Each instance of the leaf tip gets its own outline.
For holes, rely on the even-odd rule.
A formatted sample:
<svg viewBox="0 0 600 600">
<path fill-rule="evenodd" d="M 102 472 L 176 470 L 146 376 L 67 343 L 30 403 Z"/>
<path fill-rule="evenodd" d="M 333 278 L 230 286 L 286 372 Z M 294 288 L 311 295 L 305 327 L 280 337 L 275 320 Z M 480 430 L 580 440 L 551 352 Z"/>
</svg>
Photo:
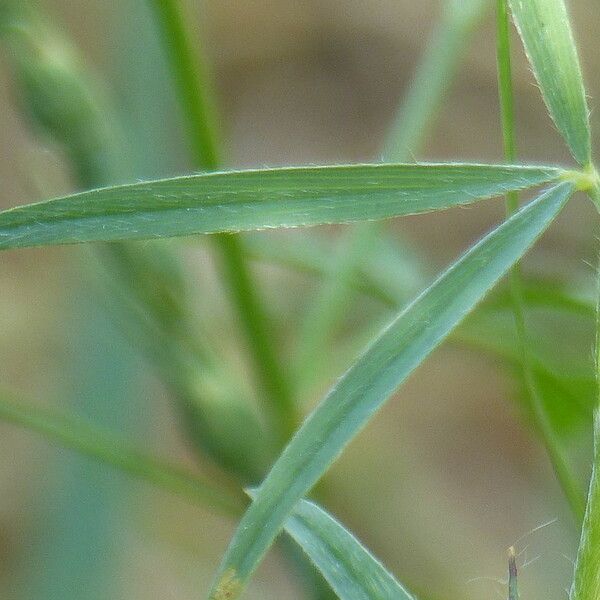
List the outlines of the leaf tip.
<svg viewBox="0 0 600 600">
<path fill-rule="evenodd" d="M 516 576 L 517 572 L 516 563 L 516 555 L 514 546 L 512 546 L 508 548 L 507 552 L 508 556 L 509 572 L 512 576 Z"/>
<path fill-rule="evenodd" d="M 517 575 L 516 555 L 514 546 L 510 546 L 508 550 L 508 565 L 509 579 L 508 583 L 509 591 L 509 600 L 518 600 Z"/>
<path fill-rule="evenodd" d="M 220 578 L 213 593 L 212 593 L 209 600 L 233 600 L 239 596 L 242 590 L 242 583 L 237 574 L 236 570 L 233 568 L 228 568 Z"/>
</svg>

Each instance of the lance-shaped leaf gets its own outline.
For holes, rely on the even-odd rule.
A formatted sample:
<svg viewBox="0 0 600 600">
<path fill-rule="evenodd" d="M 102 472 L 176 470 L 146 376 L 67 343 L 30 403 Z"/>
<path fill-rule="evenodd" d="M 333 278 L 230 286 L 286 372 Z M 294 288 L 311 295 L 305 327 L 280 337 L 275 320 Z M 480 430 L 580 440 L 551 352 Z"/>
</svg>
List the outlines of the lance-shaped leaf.
<svg viewBox="0 0 600 600">
<path fill-rule="evenodd" d="M 69 414 L 13 400 L 4 392 L 0 392 L 0 421 L 5 421 L 21 426 L 65 447 L 94 458 L 114 467 L 129 475 L 142 479 L 162 489 L 223 510 L 228 514 L 237 514 L 242 507 L 241 498 L 212 486 L 195 475 L 176 466 L 134 450 L 129 445 Z M 413 600 L 411 596 L 370 552 L 341 524 L 314 503 L 302 500 L 284 524 L 286 531 L 300 546 L 342 600 L 385 600 Z M 254 491 L 249 489 L 248 493 L 252 498 Z"/>
<path fill-rule="evenodd" d="M 525 252 L 552 221 L 573 191 L 572 184 L 563 183 L 542 195 L 522 209 L 475 245 L 398 316 L 367 349 L 308 418 L 292 439 L 260 487 L 255 500 L 242 519 L 224 558 L 210 596 L 214 600 L 233 599 L 239 595 L 251 575 L 281 529 L 285 520 L 298 501 L 307 493 L 349 442 L 365 425 L 384 402 L 408 376 L 475 306 L 485 294 Z"/>
<path fill-rule="evenodd" d="M 15 401 L 2 391 L 0 397 L 0 420 L 15 424 L 40 434 L 49 440 L 84 455 L 90 456 L 131 476 L 137 477 L 167 491 L 222 510 L 227 514 L 237 514 L 242 508 L 241 498 L 218 488 L 179 467 L 146 455 L 130 447 L 124 442 L 72 415 L 55 410 Z M 341 599 L 364 600 L 380 599 L 412 600 L 412 597 L 360 542 L 327 512 L 311 502 L 301 500 L 285 523 L 285 530 L 301 547 Z"/>
<path fill-rule="evenodd" d="M 568 600 L 594 600 L 600 597 L 600 413 L 597 407 L 594 419 L 594 460 L 584 520 L 575 568 L 574 577 Z"/>
<path fill-rule="evenodd" d="M 40 434 L 47 439 L 84 455 L 90 456 L 131 476 L 139 478 L 167 491 L 222 510 L 230 516 L 238 514 L 243 505 L 239 496 L 223 491 L 175 465 L 162 461 L 131 448 L 128 444 L 90 425 L 83 420 L 67 413 L 14 400 L 5 392 L 0 392 L 0 421 L 10 422 Z M 360 542 L 326 511 L 311 502 L 301 501 L 285 523 L 286 532 L 297 542 L 341 599 L 364 600 L 377 599 L 412 600 L 412 597 Z M 249 489 L 248 493 L 252 498 L 254 491 Z"/>
<path fill-rule="evenodd" d="M 591 160 L 591 150 L 589 116 L 580 66 L 566 8 L 563 0 L 509 0 L 514 20 L 524 44 L 526 52 L 551 117 L 567 143 L 575 159 L 582 165 L 588 165 Z"/>
<path fill-rule="evenodd" d="M 285 523 L 285 530 L 301 547 L 324 577 L 341 600 L 413 600 L 413 597 L 375 557 L 341 524 L 330 515 L 312 502 L 301 500 Z"/>
<path fill-rule="evenodd" d="M 291 168 L 213 173 L 99 189 L 16 208 L 0 213 L 0 249 L 20 247 L 98 241 L 142 239 L 205 233 L 229 232 L 276 227 L 288 227 L 378 219 L 442 209 L 526 188 L 557 179 L 562 171 L 552 167 L 508 166 L 452 164 L 378 165 Z"/>
</svg>

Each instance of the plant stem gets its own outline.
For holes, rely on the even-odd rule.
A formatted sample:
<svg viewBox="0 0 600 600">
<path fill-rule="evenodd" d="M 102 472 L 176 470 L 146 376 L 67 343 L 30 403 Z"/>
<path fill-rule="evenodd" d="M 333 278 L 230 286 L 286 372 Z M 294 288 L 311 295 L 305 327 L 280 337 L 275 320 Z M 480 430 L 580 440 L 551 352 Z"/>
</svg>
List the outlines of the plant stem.
<svg viewBox="0 0 600 600">
<path fill-rule="evenodd" d="M 208 64 L 203 59 L 203 53 L 194 52 L 187 34 L 178 0 L 150 0 L 155 12 L 177 87 L 180 102 L 186 118 L 192 155 L 198 167 L 207 170 L 217 170 L 221 162 L 217 130 L 217 115 Z"/>
<path fill-rule="evenodd" d="M 561 441 L 557 435 L 545 409 L 542 395 L 536 382 L 527 337 L 522 280 L 519 263 L 511 271 L 509 277 L 510 288 L 517 340 L 526 390 L 530 398 L 531 406 L 536 424 L 551 461 L 554 471 L 578 523 L 582 521 L 585 509 L 585 499 L 578 482 L 565 455 Z M 514 162 L 516 155 L 515 126 L 510 51 L 509 22 L 506 0 L 497 0 L 497 52 L 499 95 L 503 138 L 504 156 L 508 162 Z M 509 217 L 517 210 L 519 202 L 517 193 L 513 192 L 506 195 L 506 213 Z"/>
<path fill-rule="evenodd" d="M 290 386 L 274 349 L 270 324 L 261 302 L 256 293 L 247 264 L 241 238 L 233 235 L 212 235 L 220 255 L 223 274 L 226 279 L 232 299 L 236 306 L 251 352 L 257 377 L 264 392 L 270 417 L 278 432 L 280 446 L 284 444 L 294 432 L 299 422 L 299 418 Z M 192 154 L 196 164 L 200 169 L 215 170 L 220 167 L 220 155 L 215 114 L 207 65 L 195 51 L 186 31 L 185 22 L 178 0 L 151 0 L 175 79 L 182 107 L 187 122 Z"/>
<path fill-rule="evenodd" d="M 598 575 L 600 568 L 600 417 L 600 400 L 594 411 L 594 428 L 593 463 L 589 486 L 586 508 L 574 570 L 573 579 L 569 595 L 569 600 L 582 600 L 595 599 L 600 596 L 600 579 Z M 600 350 L 596 341 L 596 370 L 600 388 Z M 595 332 L 600 339 L 600 325 Z M 598 288 L 600 292 L 600 276 Z M 600 293 L 598 299 L 600 308 Z"/>
<path fill-rule="evenodd" d="M 397 112 L 383 145 L 382 154 L 386 162 L 404 162 L 411 159 L 418 151 L 440 112 L 439 107 L 463 55 L 475 26 L 488 8 L 488 0 L 446 0 L 441 21 L 429 40 L 424 57 L 418 66 L 408 91 Z M 364 222 L 350 228 L 336 249 L 338 257 L 330 271 L 330 276 L 318 292 L 306 312 L 297 351 L 298 360 L 297 379 L 305 388 L 315 377 L 315 365 L 327 350 L 331 336 L 347 310 L 353 278 L 362 271 L 366 250 L 376 247 L 378 239 L 389 236 L 386 231 L 378 222 Z"/>
<path fill-rule="evenodd" d="M 163 489 L 219 511 L 230 516 L 241 516 L 247 502 L 242 495 L 224 487 L 218 487 L 214 481 L 206 481 L 179 468 L 130 448 L 126 443 L 80 419 L 51 409 L 34 406 L 8 399 L 4 393 L 0 397 L 0 419 L 39 433 L 48 439 L 80 453 L 97 459 L 133 476 L 147 481 Z"/>
<path fill-rule="evenodd" d="M 600 579 L 597 575 L 600 571 L 600 254 L 599 252 L 597 271 L 597 299 L 596 322 L 595 359 L 595 368 L 598 387 L 598 396 L 594 412 L 594 428 L 593 463 L 588 492 L 587 502 L 574 571 L 573 580 L 569 595 L 569 600 L 586 600 L 592 598 L 598 598 L 600 594 Z M 600 197 L 600 187 L 596 179 L 591 195 L 595 197 Z"/>
<path fill-rule="evenodd" d="M 444 97 L 477 24 L 482 18 L 489 6 L 488 0 L 447 0 L 443 9 L 442 19 L 431 36 L 425 51 L 424 56 L 418 67 L 408 91 L 399 108 L 384 143 L 383 152 L 384 159 L 388 162 L 402 162 L 416 153 L 441 112 L 440 107 Z"/>
<path fill-rule="evenodd" d="M 505 0 L 497 0 L 497 59 L 499 94 L 501 123 L 502 127 L 504 158 L 511 163 L 516 157 L 516 145 L 514 107 L 510 50 L 510 40 L 508 10 Z M 507 203 L 507 213 L 511 214 L 518 209 L 518 196 L 513 193 L 507 195 L 507 201 L 510 197 L 510 202 Z"/>
<path fill-rule="evenodd" d="M 518 577 L 517 569 L 515 551 L 514 547 L 511 546 L 508 551 L 508 600 L 519 600 L 518 588 L 518 584 L 517 575 Z"/>
<path fill-rule="evenodd" d="M 596 323 L 595 358 L 595 368 L 599 394 L 594 413 L 594 458 L 592 471 L 590 479 L 586 512 L 583 525 L 572 587 L 569 596 L 570 600 L 582 600 L 586 598 L 597 597 L 600 591 L 600 582 L 598 578 L 598 571 L 600 567 L 600 554 L 598 550 L 600 537 L 600 521 L 598 513 L 600 509 L 600 254 L 599 252 L 597 272 L 597 300 Z M 600 192 L 597 183 L 594 190 L 596 196 Z"/>
</svg>

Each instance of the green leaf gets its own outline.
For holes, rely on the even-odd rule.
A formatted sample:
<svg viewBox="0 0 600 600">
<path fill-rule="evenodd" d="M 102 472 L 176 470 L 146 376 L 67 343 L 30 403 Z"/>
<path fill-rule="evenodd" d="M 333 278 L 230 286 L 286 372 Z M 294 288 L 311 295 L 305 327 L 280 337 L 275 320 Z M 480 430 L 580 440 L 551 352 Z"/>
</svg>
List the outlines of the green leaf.
<svg viewBox="0 0 600 600">
<path fill-rule="evenodd" d="M 594 320 L 590 316 L 562 308 L 552 308 L 525 304 L 531 340 L 531 355 L 534 363 L 544 365 L 549 372 L 572 378 L 594 378 L 593 358 L 589 351 L 593 344 L 593 334 Z M 485 306 L 476 312 L 455 332 L 454 339 L 468 343 L 473 342 L 481 348 L 485 347 L 497 355 L 506 357 L 512 360 L 519 360 L 514 321 L 510 308 Z M 556 339 L 562 339 L 559 348 L 556 343 Z"/>
<path fill-rule="evenodd" d="M 569 289 L 548 280 L 525 280 L 523 291 L 528 326 L 531 330 L 529 342 L 534 360 L 535 377 L 550 417 L 558 434 L 567 438 L 591 421 L 591 410 L 595 402 L 597 384 L 589 350 L 595 322 L 595 305 L 590 299 L 579 299 L 572 296 L 574 281 Z M 375 247 L 371 248 L 352 283 L 354 290 L 382 302 L 388 307 L 397 310 L 404 305 L 406 292 L 415 290 L 425 279 L 418 266 L 407 259 L 408 249 L 391 247 L 390 240 L 379 238 Z M 514 322 L 508 290 L 504 289 L 491 296 L 450 335 L 452 342 L 488 352 L 497 362 L 500 358 L 508 366 L 516 367 L 522 363 L 516 343 Z M 332 250 L 319 235 L 310 235 L 309 244 L 298 236 L 265 235 L 260 233 L 247 240 L 251 255 L 258 260 L 280 265 L 322 278 L 329 277 L 328 261 Z M 556 335 L 567 336 L 567 343 L 556 346 Z M 331 359 L 327 365 L 329 372 L 333 365 Z M 346 354 L 338 352 L 336 358 Z"/>
<path fill-rule="evenodd" d="M 238 515 L 244 506 L 243 498 L 226 488 L 222 489 L 208 480 L 204 480 L 180 468 L 146 455 L 130 447 L 126 442 L 78 417 L 50 408 L 38 406 L 15 400 L 8 393 L 0 392 L 0 421 L 8 422 L 43 435 L 49 440 L 110 465 L 134 477 L 145 480 L 154 485 L 203 505 L 216 509 L 227 515 Z"/>
<path fill-rule="evenodd" d="M 588 496 L 587 504 L 575 568 L 573 583 L 570 591 L 569 600 L 595 600 L 600 597 L 600 465 L 600 413 L 597 408 L 594 418 L 594 461 Z"/>
<path fill-rule="evenodd" d="M 574 190 L 572 184 L 564 183 L 550 190 L 522 209 L 474 246 L 398 316 L 367 349 L 308 418 L 281 455 L 262 484 L 255 500 L 242 519 L 222 563 L 210 597 L 215 600 L 236 598 L 281 529 L 286 518 L 301 497 L 307 493 L 349 442 L 365 425 L 384 402 L 408 376 L 443 340 L 533 243 L 558 213 Z"/>
<path fill-rule="evenodd" d="M 476 27 L 491 4 L 489 0 L 447 0 L 443 8 L 442 19 L 431 36 L 424 54 L 411 83 L 406 95 L 399 108 L 392 124 L 383 149 L 383 155 L 386 161 L 408 160 L 419 151 L 427 134 L 435 123 L 441 112 L 440 107 L 448 88 L 451 84 Z"/>
<path fill-rule="evenodd" d="M 589 116 L 580 66 L 567 12 L 563 0 L 509 0 L 514 20 L 524 44 L 526 52 L 550 114 L 558 129 L 566 141 L 575 159 L 582 165 L 588 165 L 591 161 L 591 150 Z"/>
<path fill-rule="evenodd" d="M 321 508 L 313 503 L 302 499 L 285 522 L 285 530 L 301 547 L 324 577 L 341 600 L 413 600 L 413 596 L 409 594 L 387 569 L 341 524 Z"/>
<path fill-rule="evenodd" d="M 396 308 L 417 292 L 426 278 L 424 265 L 412 250 L 398 240 L 387 236 L 379 236 L 360 265 L 352 284 L 356 290 L 373 298 L 392 308 Z M 315 230 L 303 230 L 301 235 L 288 235 L 287 230 L 280 234 L 260 232 L 246 236 L 246 246 L 249 256 L 255 260 L 280 266 L 319 278 L 327 278 L 331 275 L 330 259 L 333 249 L 331 241 Z"/>
<path fill-rule="evenodd" d="M 596 383 L 593 361 L 588 349 L 592 346 L 593 317 L 566 306 L 536 306 L 526 303 L 524 307 L 529 331 L 530 367 L 546 413 L 557 436 L 566 440 L 591 422 L 592 409 L 596 400 Z M 504 359 L 509 365 L 514 366 L 518 380 L 523 380 L 522 357 L 517 345 L 514 317 L 508 307 L 484 305 L 470 316 L 452 335 L 453 340 L 481 351 L 489 352 L 495 360 Z M 530 419 L 534 417 L 530 394 L 523 388 L 519 398 Z M 556 345 L 557 335 L 561 336 L 562 344 Z"/>
<path fill-rule="evenodd" d="M 557 179 L 562 174 L 558 168 L 546 167 L 448 164 L 428 165 L 382 165 L 290 168 L 205 174 L 105 188 L 11 209 L 0 213 L 0 249 L 82 242 L 139 239 L 206 233 L 228 232 L 275 227 L 287 227 L 377 219 L 419 213 L 472 203 L 479 199 L 500 195 L 509 190 L 523 189 Z"/>
<path fill-rule="evenodd" d="M 222 490 L 179 467 L 156 459 L 131 448 L 126 443 L 72 415 L 14 400 L 5 393 L 0 393 L 0 420 L 10 422 L 41 434 L 47 439 L 84 455 L 90 456 L 131 476 L 142 479 L 159 488 L 198 503 L 220 509 L 229 516 L 236 516 L 243 506 L 241 497 Z M 342 599 L 386 599 L 413 600 L 411 596 L 359 541 L 328 513 L 313 503 L 301 500 L 285 523 L 285 530 L 300 546 Z M 254 491 L 249 489 L 248 493 L 252 498 Z"/>
</svg>

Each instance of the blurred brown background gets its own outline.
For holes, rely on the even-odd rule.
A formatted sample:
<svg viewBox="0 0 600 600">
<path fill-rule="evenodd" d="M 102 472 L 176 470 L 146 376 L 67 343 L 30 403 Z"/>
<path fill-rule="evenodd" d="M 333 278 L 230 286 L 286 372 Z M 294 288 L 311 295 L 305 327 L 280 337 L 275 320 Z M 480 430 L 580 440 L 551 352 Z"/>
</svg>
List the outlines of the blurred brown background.
<svg viewBox="0 0 600 600">
<path fill-rule="evenodd" d="M 446 345 L 421 368 L 331 470 L 335 504 L 329 507 L 405 582 L 425 598 L 492 599 L 506 594 L 495 581 L 505 576 L 505 549 L 515 542 L 524 562 L 540 557 L 521 573 L 522 597 L 563 599 L 577 545 L 574 524 L 541 447 L 510 400 L 514 384 L 490 357 Z M 192 27 L 203 35 L 214 67 L 230 167 L 378 160 L 382 141 L 440 14 L 442 2 L 307 0 L 187 2 Z M 71 36 L 110 91 L 130 135 L 146 142 L 148 156 L 136 159 L 141 177 L 186 173 L 185 141 L 154 32 L 142 0 L 117 3 L 47 0 L 40 5 Z M 76 340 L 81 317 L 73 307 L 82 281 L 79 247 L 4 253 L 0 262 L 0 360 L 3 383 L 42 403 L 61 404 L 71 387 L 71 365 L 80 358 Z M 128 498 L 119 527 L 122 556 L 108 576 L 111 598 L 188 599 L 202 597 L 234 524 L 146 486 L 122 480 Z M 46 511 L 59 503 L 65 483 L 57 473 L 70 455 L 21 430 L 0 423 L 0 595 L 8 600 L 35 597 L 26 585 L 53 552 L 51 536 L 40 549 Z M 491 12 L 476 32 L 420 159 L 502 160 L 496 93 L 494 26 Z M 21 115 L 8 63 L 0 59 L 0 204 L 2 208 L 64 193 L 74 188 L 59 149 L 34 135 Z M 434 273 L 502 217 L 502 204 L 494 201 L 473 208 L 408 219 L 392 227 L 424 257 L 429 272 Z M 573 201 L 528 261 L 528 268 L 580 273 L 591 283 L 595 215 L 584 198 Z M 569 163 L 569 158 L 544 109 L 516 38 L 514 66 L 520 155 L 526 160 Z M 136 401 L 150 421 L 143 443 L 148 450 L 192 463 L 162 390 L 139 357 L 131 357 L 142 398 Z M 600 88 L 600 58 L 594 38 L 600 26 L 600 8 L 589 0 L 569 1 L 592 106 Z M 274 554 L 257 576 L 248 598 L 301 597 L 281 560 Z M 556 518 L 556 522 L 529 536 L 527 531 Z M 55 598 L 58 591 L 37 592 L 37 597 Z M 282 312 L 290 304 L 273 297 Z M 88 598 L 82 590 L 73 589 L 73 597 Z M 198 260 L 190 249 L 189 263 Z"/>
</svg>

